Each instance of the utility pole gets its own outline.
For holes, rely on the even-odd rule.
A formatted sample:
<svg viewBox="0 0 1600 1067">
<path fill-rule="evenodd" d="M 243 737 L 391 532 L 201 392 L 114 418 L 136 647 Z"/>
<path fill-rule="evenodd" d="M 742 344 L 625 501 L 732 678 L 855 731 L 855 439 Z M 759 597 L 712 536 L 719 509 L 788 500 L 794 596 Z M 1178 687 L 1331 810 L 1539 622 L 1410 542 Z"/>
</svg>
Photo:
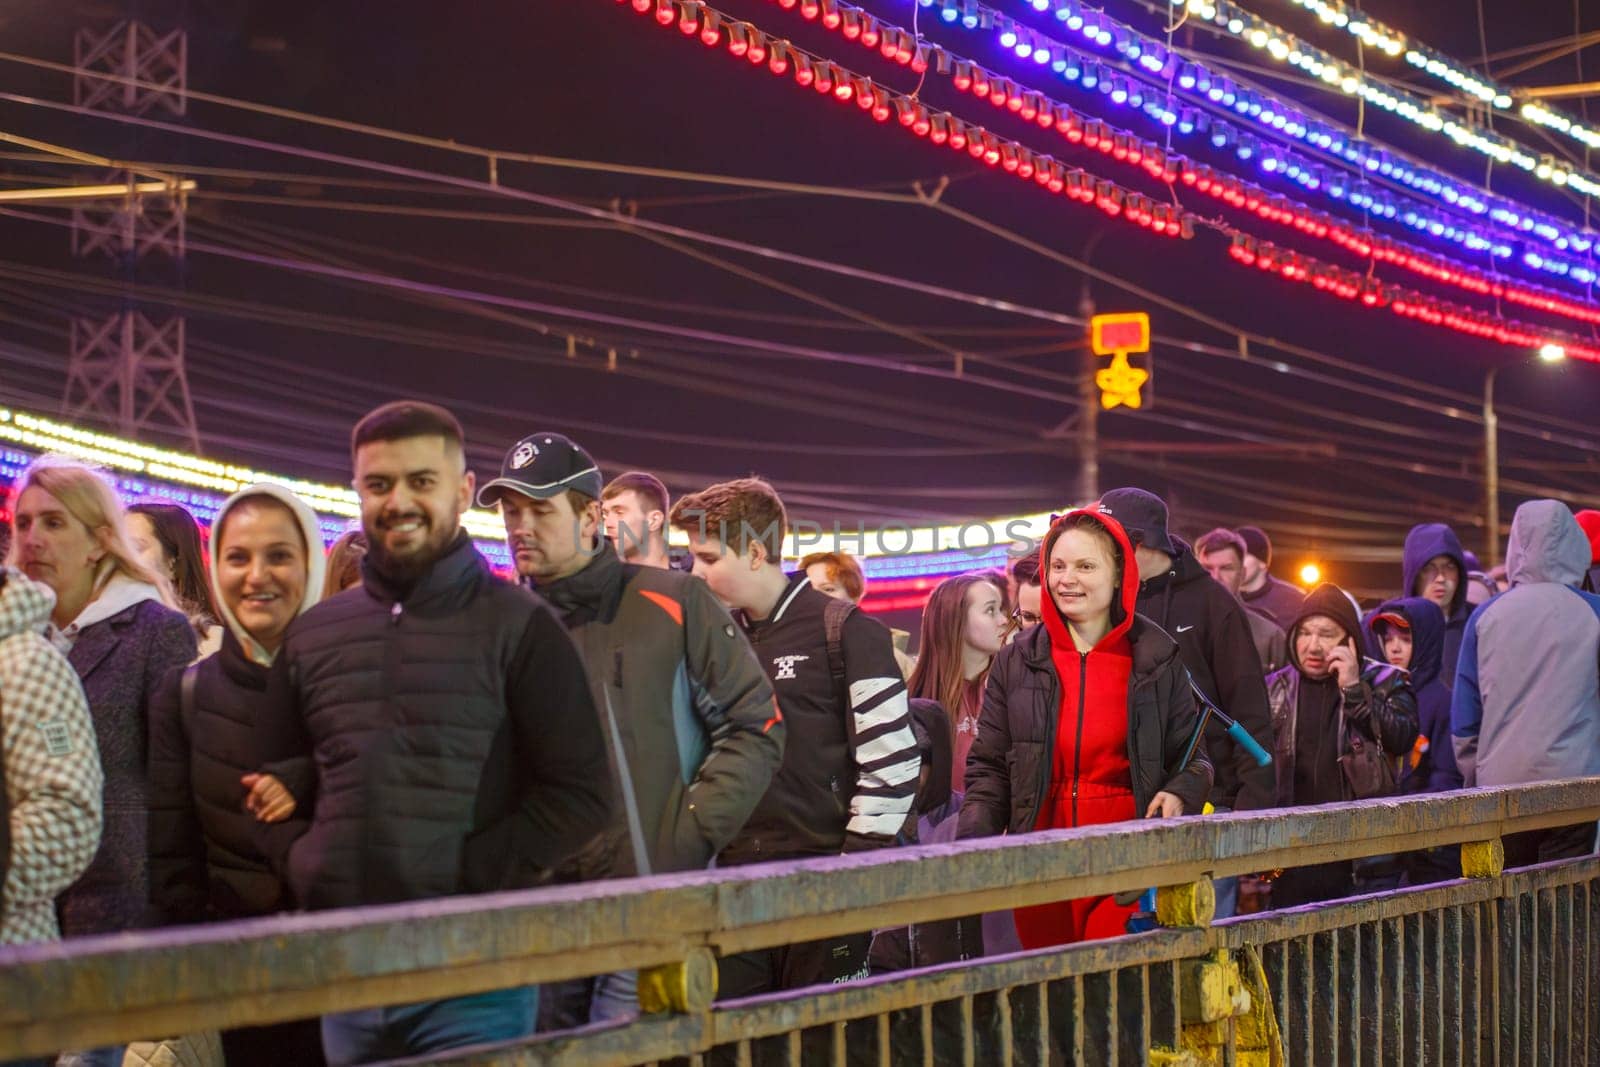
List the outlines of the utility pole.
<svg viewBox="0 0 1600 1067">
<path fill-rule="evenodd" d="M 1077 477 L 1070 505 L 1077 508 L 1099 499 L 1098 418 L 1100 410 L 1100 391 L 1096 381 L 1099 362 L 1091 342 L 1091 321 L 1095 314 L 1095 305 L 1086 278 L 1077 310 L 1084 321 L 1085 334 L 1080 357 L 1081 368 L 1079 376 L 1079 406 L 1076 428 Z"/>
<path fill-rule="evenodd" d="M 198 453 L 199 438 L 186 371 L 186 322 L 181 315 L 152 316 L 138 309 L 130 295 L 119 311 L 106 315 L 75 317 L 71 324 L 69 360 L 62 409 L 66 418 L 94 418 L 137 440 L 154 431 L 182 437 Z M 157 111 L 179 116 L 186 114 L 187 39 L 183 30 L 161 33 L 130 19 L 104 32 L 78 30 L 74 51 L 74 100 L 79 107 L 141 115 Z M 89 203 L 73 209 L 72 252 L 78 257 L 108 256 L 131 283 L 141 263 L 164 258 L 181 284 L 184 270 L 186 195 L 180 187 L 168 195 L 140 196 L 133 173 L 125 171 L 110 173 L 106 183 L 128 186 L 125 198 Z"/>
</svg>

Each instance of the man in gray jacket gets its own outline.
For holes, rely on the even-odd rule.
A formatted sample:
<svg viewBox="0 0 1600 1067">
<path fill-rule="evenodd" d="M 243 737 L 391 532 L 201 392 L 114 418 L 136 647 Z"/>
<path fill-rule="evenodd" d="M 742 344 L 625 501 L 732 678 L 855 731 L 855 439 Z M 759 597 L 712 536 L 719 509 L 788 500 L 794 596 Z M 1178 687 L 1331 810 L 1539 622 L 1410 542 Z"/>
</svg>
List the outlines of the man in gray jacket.
<svg viewBox="0 0 1600 1067">
<path fill-rule="evenodd" d="M 703 869 L 746 823 L 781 762 L 784 732 L 771 685 L 743 634 L 703 581 L 681 572 L 624 561 L 602 531 L 601 476 L 590 454 L 561 434 L 541 431 L 523 438 L 508 450 L 500 475 L 479 492 L 479 503 L 499 506 L 519 575 L 558 611 L 586 661 L 593 699 L 619 789 L 611 827 L 560 876 L 579 880 Z M 544 987 L 540 1012 L 541 1029 L 563 1029 L 636 1012 L 634 971 Z"/>
<path fill-rule="evenodd" d="M 1465 625 L 1452 701 L 1451 727 L 1458 764 L 1466 786 L 1513 785 L 1600 774 L 1600 596 L 1577 590 L 1589 566 L 1590 544 L 1568 508 L 1556 500 L 1533 500 L 1519 507 L 1513 519 L 1506 557 L 1511 589 L 1480 604 Z M 1596 850 L 1596 825 L 1591 822 L 1507 836 L 1504 841 L 1506 866 L 1518 866 L 1586 855 Z"/>
</svg>

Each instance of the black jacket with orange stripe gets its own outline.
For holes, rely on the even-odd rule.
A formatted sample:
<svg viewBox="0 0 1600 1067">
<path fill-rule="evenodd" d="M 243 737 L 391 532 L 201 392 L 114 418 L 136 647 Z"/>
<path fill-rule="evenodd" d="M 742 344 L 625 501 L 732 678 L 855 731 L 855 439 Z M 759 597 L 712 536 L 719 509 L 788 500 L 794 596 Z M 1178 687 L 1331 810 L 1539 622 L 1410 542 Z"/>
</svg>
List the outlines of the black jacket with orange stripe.
<svg viewBox="0 0 1600 1067">
<path fill-rule="evenodd" d="M 607 541 L 588 565 L 575 575 L 536 587 L 561 615 L 584 658 L 619 792 L 610 829 L 562 876 L 583 879 L 701 869 L 740 831 L 766 790 L 782 759 L 784 730 L 769 681 L 743 633 L 703 581 L 685 573 L 624 563 Z"/>
</svg>

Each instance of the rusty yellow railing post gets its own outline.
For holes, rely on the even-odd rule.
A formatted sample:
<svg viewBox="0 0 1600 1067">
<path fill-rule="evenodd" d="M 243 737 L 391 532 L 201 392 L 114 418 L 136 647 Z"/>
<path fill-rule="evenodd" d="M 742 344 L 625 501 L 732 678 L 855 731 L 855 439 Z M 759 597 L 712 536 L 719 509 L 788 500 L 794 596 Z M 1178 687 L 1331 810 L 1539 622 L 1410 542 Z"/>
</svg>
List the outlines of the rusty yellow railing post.
<svg viewBox="0 0 1600 1067">
<path fill-rule="evenodd" d="M 1463 877 L 1470 879 L 1486 879 L 1499 877 L 1503 873 L 1505 858 L 1502 840 L 1497 837 L 1486 841 L 1468 842 L 1461 844 L 1461 864 Z"/>
<path fill-rule="evenodd" d="M 696 1014 L 708 1011 L 717 993 L 718 970 L 714 955 L 708 947 L 699 946 L 692 949 L 684 961 L 641 969 L 638 976 L 638 999 L 641 1012 L 647 1014 L 670 1012 Z"/>
<path fill-rule="evenodd" d="M 1156 922 L 1163 927 L 1186 927 L 1209 926 L 1215 916 L 1216 902 L 1214 887 L 1210 877 L 1203 877 L 1195 882 L 1174 886 L 1158 887 L 1156 894 Z"/>
</svg>

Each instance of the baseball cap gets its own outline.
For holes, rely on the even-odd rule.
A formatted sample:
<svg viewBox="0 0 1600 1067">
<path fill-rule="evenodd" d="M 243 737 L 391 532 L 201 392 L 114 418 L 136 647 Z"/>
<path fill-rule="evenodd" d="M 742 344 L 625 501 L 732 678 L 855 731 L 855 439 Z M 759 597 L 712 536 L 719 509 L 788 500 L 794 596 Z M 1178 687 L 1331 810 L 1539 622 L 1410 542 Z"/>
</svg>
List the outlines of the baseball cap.
<svg viewBox="0 0 1600 1067">
<path fill-rule="evenodd" d="M 478 493 L 478 504 L 485 507 L 493 506 L 500 497 L 503 490 L 511 490 L 536 499 L 550 499 L 572 488 L 596 500 L 601 496 L 603 480 L 595 461 L 586 451 L 561 433 L 539 432 L 520 439 L 506 454 L 499 476 L 485 484 Z"/>
<path fill-rule="evenodd" d="M 1134 541 L 1150 549 L 1174 556 L 1178 554 L 1168 534 L 1168 512 L 1165 503 L 1157 495 L 1138 488 L 1128 487 L 1111 490 L 1103 494 L 1099 502 L 1099 511 L 1114 517 Z"/>
<path fill-rule="evenodd" d="M 1394 626 L 1409 631 L 1412 627 L 1409 619 L 1401 613 L 1392 611 L 1380 613 L 1372 617 L 1369 623 L 1369 627 L 1376 630 L 1380 623 Z"/>
</svg>

